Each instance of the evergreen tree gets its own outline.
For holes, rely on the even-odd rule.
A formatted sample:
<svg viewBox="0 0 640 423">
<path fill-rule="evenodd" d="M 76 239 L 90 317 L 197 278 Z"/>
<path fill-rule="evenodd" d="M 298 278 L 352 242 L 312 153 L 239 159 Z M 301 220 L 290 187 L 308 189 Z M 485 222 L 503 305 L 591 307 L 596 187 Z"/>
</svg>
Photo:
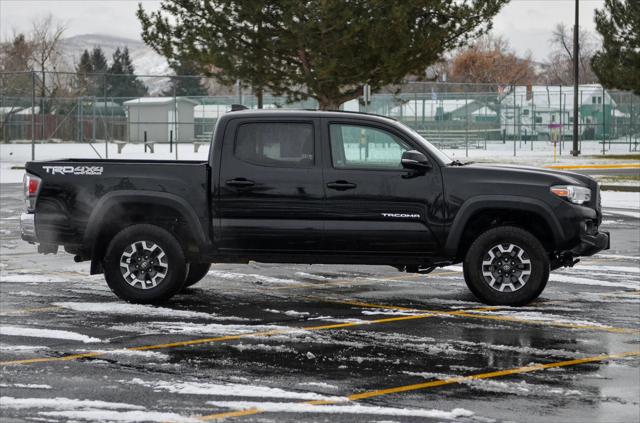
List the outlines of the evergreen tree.
<svg viewBox="0 0 640 423">
<path fill-rule="evenodd" d="M 109 74 L 107 84 L 108 95 L 111 97 L 137 97 L 147 95 L 148 91 L 144 84 L 135 74 L 135 70 L 130 58 L 128 48 L 124 47 L 123 49 L 117 48 L 113 55 L 113 61 L 108 70 Z"/>
<path fill-rule="evenodd" d="M 608 87 L 634 91 L 636 94 L 640 94 L 640 0 L 606 0 L 603 10 L 597 10 L 595 19 L 597 31 L 602 35 L 602 49 L 595 54 L 592 60 L 592 66 L 602 84 Z"/>
<path fill-rule="evenodd" d="M 91 60 L 93 68 L 93 72 L 102 74 L 108 72 L 108 64 L 105 55 L 100 47 L 94 47 L 94 48 L 91 54 Z"/>
<path fill-rule="evenodd" d="M 174 95 L 179 96 L 207 96 L 208 94 L 207 90 L 202 83 L 202 79 L 198 74 L 194 67 L 185 62 L 177 62 L 172 65 L 172 68 L 176 76 L 171 78 L 170 87 L 162 93 L 163 95 L 170 96 Z"/>
<path fill-rule="evenodd" d="M 87 94 L 91 90 L 90 85 L 90 80 L 92 76 L 93 70 L 92 58 L 88 50 L 85 49 L 82 54 L 79 62 L 76 67 L 76 72 L 78 80 L 79 88 L 81 94 Z"/>
<path fill-rule="evenodd" d="M 241 81 L 259 93 L 264 87 L 277 94 L 286 94 L 291 101 L 312 97 L 318 101 L 322 109 L 336 109 L 344 102 L 362 96 L 363 84 L 369 84 L 374 92 L 385 85 L 397 83 L 409 74 L 423 74 L 427 67 L 439 61 L 445 52 L 465 44 L 490 29 L 491 19 L 508 0 L 471 0 L 463 2 L 447 0 L 415 0 L 398 2 L 385 0 L 311 0 L 302 2 L 298 0 L 266 0 L 261 2 L 236 0 L 163 0 L 158 11 L 147 13 L 141 5 L 138 10 L 138 18 L 142 24 L 144 41 L 170 61 L 187 60 L 197 65 L 199 71 L 216 76 L 223 82 Z"/>
</svg>

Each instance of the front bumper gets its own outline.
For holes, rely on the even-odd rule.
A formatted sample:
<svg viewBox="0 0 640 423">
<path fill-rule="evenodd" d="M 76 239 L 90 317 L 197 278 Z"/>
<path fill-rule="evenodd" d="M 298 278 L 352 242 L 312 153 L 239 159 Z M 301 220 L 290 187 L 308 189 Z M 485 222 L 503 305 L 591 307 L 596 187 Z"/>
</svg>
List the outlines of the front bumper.
<svg viewBox="0 0 640 423">
<path fill-rule="evenodd" d="M 21 238 L 26 241 L 32 243 L 38 242 L 37 241 L 35 229 L 35 214 L 31 213 L 22 213 L 20 217 Z"/>
<path fill-rule="evenodd" d="M 590 256 L 595 254 L 600 251 L 605 250 L 610 248 L 610 234 L 606 231 L 599 231 L 592 235 L 584 233 L 581 234 L 579 244 L 571 250 L 572 256 Z"/>
</svg>

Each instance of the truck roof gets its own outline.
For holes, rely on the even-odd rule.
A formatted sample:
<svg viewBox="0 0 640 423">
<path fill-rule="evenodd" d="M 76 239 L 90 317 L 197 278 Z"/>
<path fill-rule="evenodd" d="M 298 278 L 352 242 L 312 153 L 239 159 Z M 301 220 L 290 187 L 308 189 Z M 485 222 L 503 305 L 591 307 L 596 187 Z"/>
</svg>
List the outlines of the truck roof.
<svg viewBox="0 0 640 423">
<path fill-rule="evenodd" d="M 244 117 L 261 117 L 278 116 L 301 117 L 308 117 L 343 118 L 357 118 L 359 117 L 371 119 L 389 122 L 397 122 L 397 120 L 386 116 L 376 114 L 351 111 L 341 111 L 306 109 L 246 109 L 242 110 L 233 110 L 222 116 L 229 116 L 229 117 L 241 115 Z"/>
</svg>

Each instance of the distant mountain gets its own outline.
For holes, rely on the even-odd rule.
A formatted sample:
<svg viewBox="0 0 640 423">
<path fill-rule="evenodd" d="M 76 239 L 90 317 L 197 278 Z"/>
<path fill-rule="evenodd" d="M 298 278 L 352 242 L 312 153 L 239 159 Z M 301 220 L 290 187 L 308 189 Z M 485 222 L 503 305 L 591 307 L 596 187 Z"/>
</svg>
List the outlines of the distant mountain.
<svg viewBox="0 0 640 423">
<path fill-rule="evenodd" d="M 79 62 L 80 57 L 84 50 L 91 50 L 95 47 L 101 47 L 109 63 L 116 48 L 128 47 L 131 58 L 137 75 L 169 75 L 173 73 L 165 58 L 158 54 L 141 41 L 108 35 L 100 34 L 82 34 L 63 39 L 61 43 L 65 68 L 70 69 L 75 69 L 75 65 Z M 142 79 L 149 89 L 151 95 L 157 94 L 163 90 L 168 86 L 169 79 L 165 77 L 142 77 Z"/>
</svg>

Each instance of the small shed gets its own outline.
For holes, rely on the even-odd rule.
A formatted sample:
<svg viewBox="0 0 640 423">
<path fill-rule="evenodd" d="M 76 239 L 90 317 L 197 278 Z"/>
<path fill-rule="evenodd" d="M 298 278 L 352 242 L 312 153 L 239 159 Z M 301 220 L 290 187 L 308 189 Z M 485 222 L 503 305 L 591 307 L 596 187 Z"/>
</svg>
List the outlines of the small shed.
<svg viewBox="0 0 640 423">
<path fill-rule="evenodd" d="M 168 142 L 172 140 L 176 142 L 191 142 L 194 138 L 194 107 L 200 103 L 188 98 L 180 97 L 146 97 L 129 100 L 122 104 L 127 108 L 128 136 L 129 142 L 144 142 L 146 137 L 147 142 Z"/>
</svg>

